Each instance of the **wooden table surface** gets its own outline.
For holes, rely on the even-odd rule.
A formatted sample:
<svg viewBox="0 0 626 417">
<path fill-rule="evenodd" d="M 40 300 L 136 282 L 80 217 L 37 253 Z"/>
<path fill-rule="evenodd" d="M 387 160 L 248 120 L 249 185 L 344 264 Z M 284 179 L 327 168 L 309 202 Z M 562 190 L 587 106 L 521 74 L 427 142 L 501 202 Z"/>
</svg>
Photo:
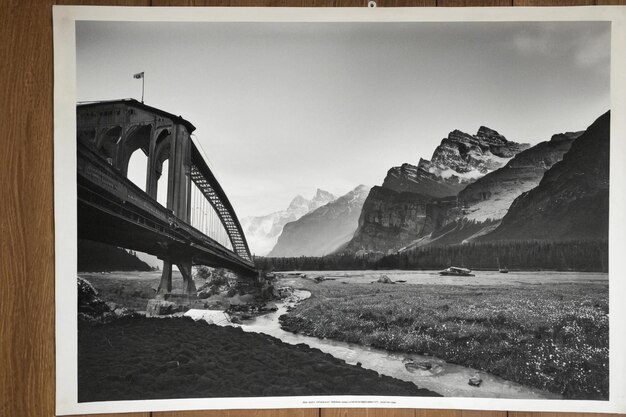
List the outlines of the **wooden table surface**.
<svg viewBox="0 0 626 417">
<path fill-rule="evenodd" d="M 30 417 L 55 416 L 54 279 L 53 166 L 53 93 L 52 24 L 51 6 L 55 4 L 175 6 L 366 6 L 366 0 L 86 0 L 0 0 L 0 147 L 2 165 L 0 174 L 0 417 Z M 296 410 L 248 410 L 138 413 L 115 415 L 133 417 L 315 417 L 479 417 L 553 417 L 554 413 L 482 412 L 476 411 L 392 409 L 300 409 Z M 608 4 L 626 4 L 624 0 L 377 0 L 378 6 L 551 6 Z M 572 417 L 586 414 L 569 413 Z"/>
</svg>

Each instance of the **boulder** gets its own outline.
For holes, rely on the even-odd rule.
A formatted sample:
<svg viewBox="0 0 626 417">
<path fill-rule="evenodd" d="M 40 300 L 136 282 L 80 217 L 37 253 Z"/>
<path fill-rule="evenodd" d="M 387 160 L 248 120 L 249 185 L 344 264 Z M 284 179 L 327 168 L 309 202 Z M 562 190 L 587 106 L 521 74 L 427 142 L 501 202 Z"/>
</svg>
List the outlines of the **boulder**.
<svg viewBox="0 0 626 417">
<path fill-rule="evenodd" d="M 152 317 L 156 316 L 169 315 L 183 311 L 183 307 L 175 303 L 168 301 L 156 299 L 152 299 L 148 301 L 146 312 L 146 317 Z"/>
<path fill-rule="evenodd" d="M 84 316 L 88 316 L 96 320 L 102 318 L 106 313 L 110 313 L 111 310 L 107 304 L 97 296 L 98 294 L 94 287 L 86 280 L 80 277 L 77 277 L 78 295 L 77 293 L 78 308 L 78 312 Z"/>
<path fill-rule="evenodd" d="M 474 375 L 469 378 L 468 384 L 471 386 L 479 387 L 483 381 L 480 377 L 479 375 Z"/>
<path fill-rule="evenodd" d="M 119 307 L 115 309 L 114 308 L 113 313 L 117 318 L 130 317 L 137 315 L 138 314 L 134 311 L 125 307 Z"/>
<path fill-rule="evenodd" d="M 432 364 L 428 362 L 412 362 L 405 364 L 406 369 L 407 368 L 413 368 L 421 370 L 429 370 L 432 368 Z"/>
<path fill-rule="evenodd" d="M 379 279 L 376 281 L 379 283 L 390 284 L 394 284 L 394 282 L 386 275 L 381 275 Z"/>
<path fill-rule="evenodd" d="M 210 297 L 212 295 L 210 290 L 208 289 L 203 289 L 198 291 L 197 296 L 200 299 L 206 299 Z"/>
</svg>

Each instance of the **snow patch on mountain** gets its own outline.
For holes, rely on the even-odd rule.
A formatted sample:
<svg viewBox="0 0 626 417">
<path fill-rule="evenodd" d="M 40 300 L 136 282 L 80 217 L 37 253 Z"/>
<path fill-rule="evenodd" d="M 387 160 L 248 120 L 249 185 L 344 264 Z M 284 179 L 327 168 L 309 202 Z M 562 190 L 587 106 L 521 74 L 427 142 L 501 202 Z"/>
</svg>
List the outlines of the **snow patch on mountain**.
<svg viewBox="0 0 626 417">
<path fill-rule="evenodd" d="M 325 190 L 317 189 L 316 193 L 311 199 L 307 199 L 298 194 L 288 205 L 287 209 L 271 213 L 266 215 L 245 217 L 241 219 L 241 224 L 249 246 L 252 253 L 256 255 L 266 255 L 275 245 L 279 236 L 282 232 L 284 225 L 294 221 L 324 205 L 337 199 L 333 194 Z"/>
<path fill-rule="evenodd" d="M 351 239 L 356 231 L 363 204 L 369 193 L 370 187 L 361 184 L 353 190 L 331 202 L 303 216 L 298 220 L 285 225 L 276 245 L 268 256 L 284 257 L 299 256 L 322 256 L 332 253 Z"/>
</svg>

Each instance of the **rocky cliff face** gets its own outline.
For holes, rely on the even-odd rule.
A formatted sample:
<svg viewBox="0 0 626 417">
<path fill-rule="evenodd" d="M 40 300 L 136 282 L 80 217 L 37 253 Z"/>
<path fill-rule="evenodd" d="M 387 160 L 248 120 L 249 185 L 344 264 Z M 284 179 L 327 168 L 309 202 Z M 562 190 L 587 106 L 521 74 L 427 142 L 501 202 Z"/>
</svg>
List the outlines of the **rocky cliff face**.
<svg viewBox="0 0 626 417">
<path fill-rule="evenodd" d="M 371 251 L 388 253 L 394 252 L 423 238 L 461 217 L 456 198 L 457 194 L 479 178 L 503 166 L 515 155 L 529 146 L 509 141 L 492 129 L 481 127 L 474 136 L 457 130 L 450 133 L 435 150 L 430 161 L 421 159 L 417 165 L 406 164 L 390 169 L 381 187 L 373 187 L 364 205 L 358 228 L 352 240 L 341 250 L 346 252 Z"/>
<path fill-rule="evenodd" d="M 421 158 L 417 166 L 406 164 L 390 169 L 383 183 L 383 187 L 401 192 L 405 191 L 429 195 L 435 197 L 447 197 L 456 195 L 469 184 L 488 173 L 503 166 L 517 153 L 527 148 L 529 144 L 521 144 L 507 140 L 496 131 L 482 126 L 474 136 L 457 130 L 452 131 L 435 150 L 430 161 Z"/>
<path fill-rule="evenodd" d="M 285 224 L 297 220 L 306 214 L 336 199 L 336 197 L 332 194 L 324 190 L 318 189 L 312 199 L 307 199 L 299 195 L 294 198 L 290 203 L 287 209 L 266 215 L 242 218 L 241 223 L 243 229 L 252 253 L 259 255 L 265 255 L 273 248 L 277 241 L 278 237 L 281 233 Z"/>
<path fill-rule="evenodd" d="M 608 111 L 599 118 L 581 135 L 573 142 L 570 149 L 563 157 L 562 161 L 556 163 L 545 173 L 538 186 L 516 198 L 497 229 L 479 240 L 507 240 L 538 239 L 555 240 L 608 239 L 609 178 L 610 115 Z"/>
<path fill-rule="evenodd" d="M 372 252 L 392 253 L 410 244 L 419 237 L 427 235 L 442 225 L 445 220 L 446 213 L 456 205 L 456 198 L 438 200 L 431 196 L 407 192 L 400 192 L 377 186 L 372 188 L 364 204 L 359 221 L 359 226 L 353 238 L 341 251 L 354 253 L 361 250 Z"/>
<path fill-rule="evenodd" d="M 371 188 L 361 184 L 355 189 L 333 201 L 312 211 L 294 222 L 286 223 L 276 245 L 268 255 L 278 257 L 307 256 L 321 256 L 332 253 L 351 239 L 356 229 L 363 204 Z"/>
<path fill-rule="evenodd" d="M 507 212 L 511 204 L 519 195 L 537 186 L 541 180 L 545 172 L 562 159 L 564 154 L 570 149 L 572 142 L 583 132 L 569 132 L 554 135 L 550 141 L 542 142 L 517 154 L 503 167 L 487 174 L 469 185 L 458 194 L 459 203 L 464 207 L 463 216 L 466 220 L 483 222 L 489 219 L 494 220 L 501 219 Z"/>
</svg>

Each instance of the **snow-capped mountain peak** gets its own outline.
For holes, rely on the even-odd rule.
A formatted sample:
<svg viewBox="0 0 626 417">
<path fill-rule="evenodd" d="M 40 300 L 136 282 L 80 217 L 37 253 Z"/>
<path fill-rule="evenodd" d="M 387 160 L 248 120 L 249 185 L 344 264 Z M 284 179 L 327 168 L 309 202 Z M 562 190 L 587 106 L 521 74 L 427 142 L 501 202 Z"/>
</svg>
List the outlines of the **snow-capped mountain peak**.
<svg viewBox="0 0 626 417">
<path fill-rule="evenodd" d="M 363 204 L 369 193 L 370 187 L 360 185 L 354 189 L 340 197 L 308 213 L 296 221 L 288 223 L 285 225 L 276 245 L 268 256 L 323 256 L 331 253 L 350 240 L 358 226 L 358 222 Z"/>
<path fill-rule="evenodd" d="M 283 210 L 264 215 L 247 217 L 241 219 L 241 224 L 245 234 L 252 253 L 258 255 L 265 255 L 273 248 L 285 224 L 297 220 L 308 213 L 336 199 L 333 194 L 325 190 L 317 189 L 315 195 L 310 199 L 306 199 L 301 194 L 293 198 L 287 208 Z"/>
<path fill-rule="evenodd" d="M 417 165 L 406 164 L 390 169 L 382 186 L 399 192 L 407 191 L 429 195 L 436 197 L 443 197 L 455 195 L 466 186 L 486 174 L 502 167 L 515 155 L 530 146 L 510 141 L 493 129 L 482 126 L 474 136 L 458 130 L 452 130 L 434 151 L 430 160 L 420 158 Z"/>
</svg>

